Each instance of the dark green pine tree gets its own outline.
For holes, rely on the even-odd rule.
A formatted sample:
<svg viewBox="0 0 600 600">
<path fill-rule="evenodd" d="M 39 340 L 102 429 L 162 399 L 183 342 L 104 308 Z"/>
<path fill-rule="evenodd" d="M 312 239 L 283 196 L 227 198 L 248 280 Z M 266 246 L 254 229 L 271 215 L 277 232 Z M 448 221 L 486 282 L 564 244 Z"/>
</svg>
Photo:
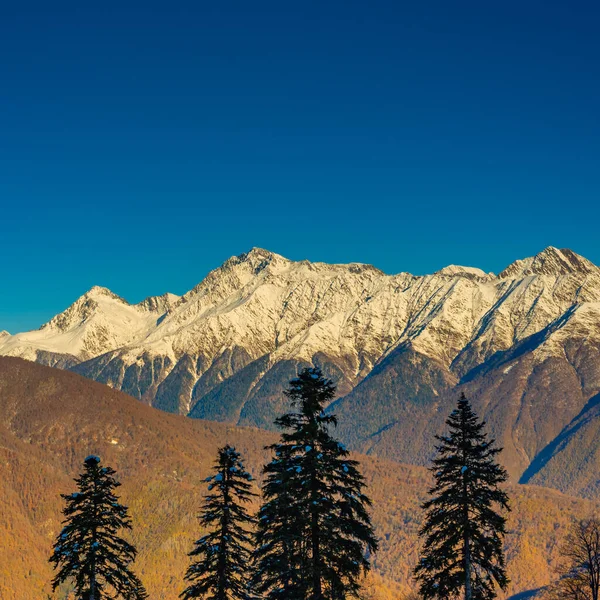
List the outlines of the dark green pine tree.
<svg viewBox="0 0 600 600">
<path fill-rule="evenodd" d="M 251 549 L 253 537 L 249 530 L 254 524 L 254 520 L 249 514 L 245 506 L 255 495 L 251 490 L 251 476 L 245 469 L 239 453 L 232 447 L 226 446 L 219 450 L 217 462 L 214 468 L 215 474 L 205 479 L 209 484 L 209 491 L 215 490 L 205 498 L 200 517 L 200 523 L 210 531 L 195 542 L 195 548 L 188 554 L 194 559 L 186 573 L 185 579 L 191 583 L 179 596 L 184 599 L 199 598 L 210 600 L 247 600 L 251 597 L 248 591 L 248 582 L 250 575 Z"/>
<path fill-rule="evenodd" d="M 269 446 L 275 455 L 271 462 L 264 467 L 265 479 L 262 490 L 264 502 L 260 510 L 256 538 L 256 548 L 254 557 L 255 567 L 252 580 L 252 588 L 267 600 L 303 600 L 308 597 L 309 584 L 305 575 L 305 567 L 308 561 L 306 532 L 308 528 L 308 522 L 304 513 L 300 512 L 298 498 L 302 496 L 303 478 L 300 471 L 294 465 L 296 447 L 289 443 L 282 443 Z"/>
<path fill-rule="evenodd" d="M 329 427 L 337 425 L 335 416 L 322 412 L 335 395 L 335 387 L 317 368 L 306 368 L 294 379 L 285 393 L 296 410 L 277 419 L 276 424 L 284 430 L 279 443 L 271 446 L 275 455 L 271 463 L 265 467 L 266 480 L 263 486 L 264 505 L 260 509 L 255 557 L 256 570 L 253 579 L 256 590 L 268 600 L 339 600 L 358 595 L 361 578 L 370 568 L 368 554 L 378 549 L 368 512 L 371 500 L 363 493 L 364 483 L 357 462 L 349 458 L 349 452 L 330 435 Z"/>
<path fill-rule="evenodd" d="M 503 541 L 506 519 L 499 511 L 503 509 L 509 510 L 507 494 L 498 486 L 507 480 L 507 472 L 495 461 L 502 448 L 494 447 L 495 440 L 487 440 L 484 422 L 480 422 L 463 393 L 457 407 L 446 421 L 451 431 L 447 436 L 436 436 L 440 444 L 431 470 L 434 474 L 435 484 L 429 493 L 434 496 L 421 507 L 427 511 L 425 523 L 420 533 L 425 544 L 421 559 L 415 570 L 415 577 L 419 581 L 421 596 L 425 599 L 448 599 L 463 596 L 465 600 L 488 600 L 496 597 L 495 586 L 505 589 L 509 581 L 506 574 Z"/>
<path fill-rule="evenodd" d="M 131 529 L 131 521 L 127 513 L 127 508 L 119 503 L 114 491 L 121 484 L 114 479 L 115 472 L 111 467 L 100 467 L 100 458 L 92 455 L 84 460 L 84 472 L 75 480 L 79 491 L 69 495 L 62 495 L 66 503 L 63 513 L 65 517 L 64 526 L 55 543 L 50 561 L 58 571 L 53 580 L 53 590 L 67 580 L 73 580 L 76 597 L 82 600 L 100 600 L 110 598 L 122 598 L 128 600 L 140 600 L 148 597 L 141 582 L 129 568 L 136 555 L 135 547 L 117 535 L 120 529 Z"/>
</svg>

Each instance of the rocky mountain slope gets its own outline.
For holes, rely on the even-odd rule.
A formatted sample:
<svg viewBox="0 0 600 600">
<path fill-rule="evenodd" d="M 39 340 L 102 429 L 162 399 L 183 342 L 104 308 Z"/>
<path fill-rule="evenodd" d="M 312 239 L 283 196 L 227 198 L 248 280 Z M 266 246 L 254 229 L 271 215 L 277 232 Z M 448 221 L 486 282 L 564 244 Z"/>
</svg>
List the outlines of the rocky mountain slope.
<svg viewBox="0 0 600 600">
<path fill-rule="evenodd" d="M 260 478 L 261 465 L 270 457 L 263 447 L 274 440 L 273 433 L 166 414 L 140 403 L 129 396 L 74 374 L 15 358 L 0 358 L 0 589 L 2 600 L 36 600 L 47 597 L 52 572 L 48 559 L 55 536 L 60 530 L 62 500 L 58 494 L 74 492 L 73 478 L 79 471 L 84 457 L 92 452 L 117 469 L 122 484 L 119 493 L 130 508 L 134 523 L 133 537 L 140 553 L 135 566 L 153 599 L 175 600 L 183 587 L 183 576 L 189 560 L 187 554 L 199 533 L 196 515 L 206 488 L 205 479 L 219 447 L 230 442 L 242 452 L 252 473 Z M 425 469 L 358 455 L 373 503 L 372 514 L 381 548 L 373 560 L 379 589 L 406 589 L 411 583 L 410 574 L 418 556 L 417 532 L 422 517 L 419 507 L 431 482 Z M 598 508 L 594 503 L 535 486 L 517 485 L 509 487 L 512 506 L 506 543 L 511 596 L 549 583 L 558 555 L 558 546 L 573 517 L 582 518 Z"/>
<path fill-rule="evenodd" d="M 170 293 L 159 297 L 150 297 L 136 305 L 131 305 L 108 289 L 95 286 L 76 301 L 63 312 L 57 315 L 37 330 L 11 336 L 6 332 L 0 333 L 1 355 L 17 356 L 52 366 L 68 367 L 143 338 L 155 327 L 157 321 L 180 298 Z"/>
<path fill-rule="evenodd" d="M 281 390 L 302 364 L 318 364 L 337 383 L 339 396 L 334 409 L 344 417 L 339 434 L 357 450 L 422 465 L 432 454 L 431 436 L 419 434 L 439 431 L 460 390 L 468 394 L 506 448 L 507 465 L 514 479 L 534 476 L 529 466 L 550 470 L 557 461 L 539 461 L 561 435 L 568 435 L 592 398 L 600 392 L 600 268 L 573 252 L 550 247 L 536 256 L 514 262 L 497 276 L 471 267 L 449 266 L 429 276 L 387 275 L 369 265 L 294 262 L 260 248 L 230 259 L 182 297 L 167 295 L 132 306 L 103 288 L 94 288 L 38 331 L 0 337 L 0 354 L 20 356 L 72 370 L 123 391 L 161 409 L 190 416 L 269 428 L 282 407 Z M 589 495 L 591 486 L 574 483 L 568 490 Z M 562 488 L 550 473 L 539 474 L 544 482 Z"/>
</svg>

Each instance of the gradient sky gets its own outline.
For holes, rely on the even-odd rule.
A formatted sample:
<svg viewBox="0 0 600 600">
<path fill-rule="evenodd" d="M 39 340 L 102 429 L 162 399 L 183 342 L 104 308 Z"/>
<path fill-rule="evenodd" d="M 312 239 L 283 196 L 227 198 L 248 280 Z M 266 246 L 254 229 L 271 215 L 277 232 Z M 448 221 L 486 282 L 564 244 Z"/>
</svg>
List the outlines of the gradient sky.
<svg viewBox="0 0 600 600">
<path fill-rule="evenodd" d="M 255 1 L 195 2 L 0 3 L 0 328 L 14 332 L 37 327 L 95 284 L 105 285 L 132 302 L 167 291 L 182 294 L 230 256 L 259 245 L 294 259 L 372 263 L 387 272 L 429 273 L 449 263 L 472 265 L 497 272 L 516 258 L 532 255 L 549 245 L 571 248 L 600 265 L 600 5 L 596 2 L 451 2 Z"/>
</svg>

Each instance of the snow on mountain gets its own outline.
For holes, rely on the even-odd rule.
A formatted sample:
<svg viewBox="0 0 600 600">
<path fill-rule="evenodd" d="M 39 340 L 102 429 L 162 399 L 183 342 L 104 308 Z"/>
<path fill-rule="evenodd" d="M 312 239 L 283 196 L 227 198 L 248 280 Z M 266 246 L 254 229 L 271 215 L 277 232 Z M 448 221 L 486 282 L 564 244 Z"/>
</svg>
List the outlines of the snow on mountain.
<svg viewBox="0 0 600 600">
<path fill-rule="evenodd" d="M 46 363 L 60 361 L 60 357 L 72 364 L 85 360 L 143 338 L 154 328 L 159 317 L 165 314 L 171 306 L 177 302 L 179 298 L 171 294 L 149 298 L 136 305 L 131 305 L 106 288 L 94 286 L 64 311 L 53 318 L 37 330 L 6 337 L 0 337 L 0 354 L 15 356 Z"/>
<path fill-rule="evenodd" d="M 435 273 L 435 275 L 443 275 L 452 277 L 459 276 L 481 279 L 482 280 L 487 280 L 494 277 L 494 273 L 486 273 L 481 269 L 472 267 L 468 267 L 456 265 L 448 265 Z"/>
<path fill-rule="evenodd" d="M 105 288 L 95 287 L 38 330 L 0 338 L 0 354 L 16 355 L 35 360 L 39 351 L 73 357 L 82 362 L 109 353 L 117 353 L 126 366 L 143 361 L 142 356 L 159 356 L 172 367 L 186 355 L 202 361 L 195 369 L 198 379 L 217 357 L 236 348 L 243 350 L 245 363 L 269 354 L 271 364 L 283 360 L 311 361 L 318 352 L 344 363 L 344 377 L 352 386 L 366 376 L 376 362 L 399 345 L 409 342 L 421 353 L 437 359 L 463 373 L 493 354 L 540 330 L 566 312 L 573 304 L 600 301 L 600 269 L 571 251 L 549 247 L 536 256 L 513 263 L 497 277 L 480 269 L 451 265 L 432 275 L 418 277 L 405 273 L 388 276 L 368 264 L 333 265 L 304 261 L 292 262 L 279 255 L 257 248 L 237 257 L 232 257 L 181 298 L 170 294 L 149 298 L 134 306 Z M 166 378 L 169 365 L 156 377 Z"/>
<path fill-rule="evenodd" d="M 378 450 L 376 433 L 392 426 L 405 409 L 412 418 L 431 410 L 456 384 L 492 376 L 499 377 L 517 393 L 524 370 L 508 366 L 527 357 L 529 385 L 534 385 L 550 357 L 563 362 L 566 354 L 581 374 L 577 401 L 564 414 L 564 420 L 600 385 L 600 354 L 596 363 L 594 348 L 600 345 L 600 269 L 574 252 L 550 247 L 533 257 L 514 262 L 497 276 L 475 268 L 451 265 L 431 275 L 415 276 L 408 273 L 388 275 L 371 266 L 357 263 L 340 265 L 291 260 L 259 248 L 228 260 L 182 297 L 167 294 L 132 305 L 104 288 L 95 287 L 37 331 L 0 337 L 0 352 L 71 369 L 128 393 L 165 410 L 211 419 L 265 426 L 283 409 L 281 390 L 300 365 L 317 364 L 336 382 L 341 399 L 335 403 L 352 429 L 343 434 L 362 448 Z M 522 467 L 560 424 L 559 420 L 540 437 L 514 447 L 515 472 Z M 574 354 L 585 353 L 587 368 Z M 402 403 L 407 398 L 418 403 L 410 406 Z"/>
<path fill-rule="evenodd" d="M 566 275 L 576 273 L 585 274 L 598 273 L 598 267 L 583 257 L 568 249 L 564 249 L 560 250 L 553 247 L 549 247 L 544 250 L 535 256 L 521 260 L 517 260 L 500 273 L 499 277 L 504 278 L 514 278 L 532 275 Z"/>
</svg>

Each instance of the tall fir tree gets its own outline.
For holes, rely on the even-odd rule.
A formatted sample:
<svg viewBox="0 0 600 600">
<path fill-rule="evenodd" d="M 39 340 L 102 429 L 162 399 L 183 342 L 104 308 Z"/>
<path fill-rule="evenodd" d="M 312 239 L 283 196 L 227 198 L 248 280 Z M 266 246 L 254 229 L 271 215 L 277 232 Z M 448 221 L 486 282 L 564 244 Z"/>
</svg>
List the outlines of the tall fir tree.
<svg viewBox="0 0 600 600">
<path fill-rule="evenodd" d="M 132 528 L 127 507 L 120 504 L 114 490 L 121 485 L 115 478 L 115 471 L 109 467 L 100 467 L 100 457 L 92 455 L 84 460 L 84 471 L 75 481 L 79 491 L 62 497 L 67 502 L 63 512 L 65 518 L 64 527 L 56 540 L 53 553 L 49 560 L 59 570 L 53 580 L 53 590 L 67 580 L 73 580 L 76 597 L 82 600 L 101 600 L 111 598 L 122 598 L 126 600 L 143 600 L 148 596 L 140 580 L 129 568 L 136 556 L 136 548 L 118 535 L 119 530 Z"/>
<path fill-rule="evenodd" d="M 209 483 L 208 490 L 214 492 L 206 496 L 200 516 L 200 524 L 210 531 L 195 542 L 195 548 L 188 554 L 193 560 L 186 573 L 185 579 L 191 583 L 179 596 L 184 599 L 201 598 L 209 600 L 249 600 L 251 596 L 248 591 L 253 535 L 250 531 L 255 522 L 248 512 L 245 506 L 256 495 L 251 490 L 251 475 L 245 470 L 240 454 L 232 447 L 226 446 L 218 451 L 218 458 L 214 468 L 215 474 L 205 479 Z"/>
<path fill-rule="evenodd" d="M 275 444 L 269 447 L 275 455 L 271 462 L 264 467 L 265 480 L 262 488 L 264 503 L 260 510 L 256 537 L 255 566 L 252 583 L 253 589 L 267 600 L 303 600 L 308 597 L 309 584 L 305 575 L 305 567 L 308 562 L 306 536 L 308 525 L 304 512 L 299 511 L 298 499 L 302 494 L 302 477 L 294 463 L 295 445 L 289 444 Z"/>
<path fill-rule="evenodd" d="M 356 461 L 349 458 L 349 453 L 330 433 L 329 428 L 337 423 L 335 415 L 324 414 L 324 408 L 335 396 L 335 387 L 330 380 L 325 379 L 318 368 L 306 368 L 294 379 L 285 393 L 296 410 L 277 419 L 276 423 L 283 431 L 280 442 L 270 447 L 276 456 L 265 468 L 264 503 L 260 510 L 255 557 L 256 570 L 253 579 L 256 590 L 268 600 L 339 600 L 358 595 L 361 577 L 370 569 L 368 554 L 376 551 L 377 546 L 368 512 L 370 501 L 363 491 L 365 485 Z"/>
<path fill-rule="evenodd" d="M 434 474 L 435 485 L 429 492 L 433 497 L 421 506 L 427 511 L 425 523 L 420 531 L 424 548 L 421 559 L 415 570 L 415 577 L 419 581 L 421 596 L 425 599 L 446 599 L 463 597 L 467 600 L 488 600 L 496 597 L 495 584 L 505 591 L 509 581 L 506 574 L 503 541 L 506 519 L 499 511 L 503 509 L 509 510 L 507 495 L 499 486 L 507 480 L 507 473 L 495 460 L 501 449 L 494 446 L 495 440 L 487 440 L 484 422 L 480 422 L 463 394 L 446 422 L 450 430 L 448 435 L 435 437 L 440 443 L 431 470 Z"/>
</svg>

